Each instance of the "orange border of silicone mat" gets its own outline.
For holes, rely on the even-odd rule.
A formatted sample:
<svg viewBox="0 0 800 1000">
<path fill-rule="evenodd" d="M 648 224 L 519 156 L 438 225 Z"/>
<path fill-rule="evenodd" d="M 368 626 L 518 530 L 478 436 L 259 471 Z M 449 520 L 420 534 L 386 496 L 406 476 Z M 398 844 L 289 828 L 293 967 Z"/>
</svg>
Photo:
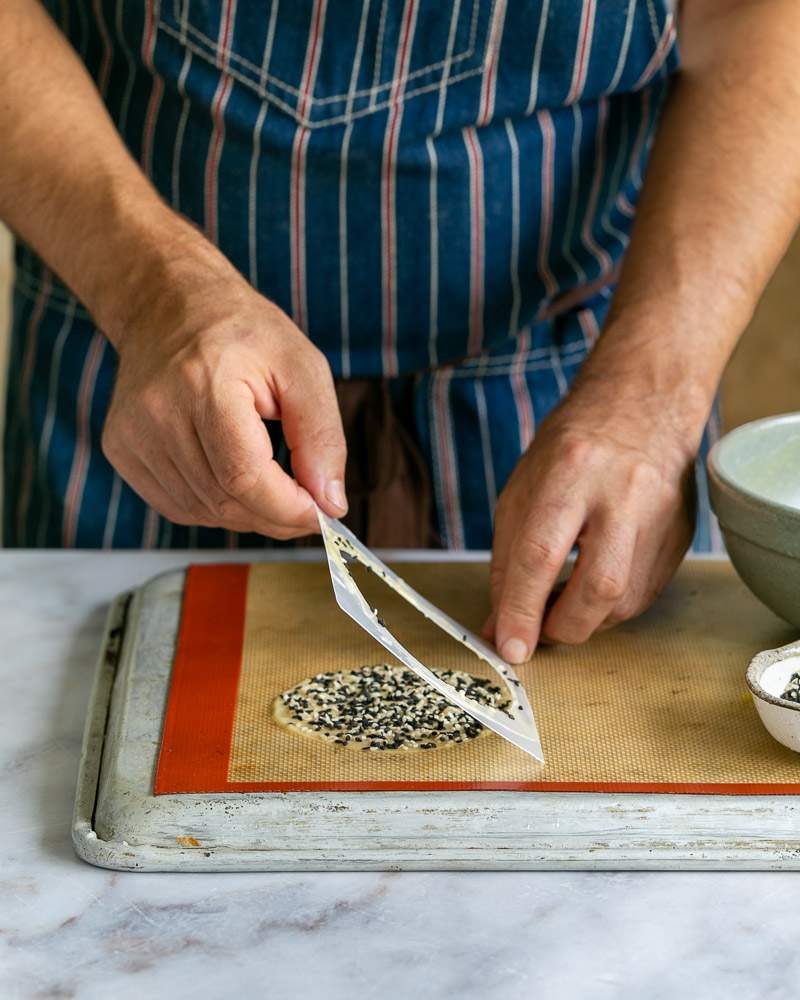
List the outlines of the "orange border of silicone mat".
<svg viewBox="0 0 800 1000">
<path fill-rule="evenodd" d="M 227 791 L 231 738 L 242 657 L 249 565 L 194 565 L 187 570 L 180 627 L 154 785 L 154 793 Z"/>
<path fill-rule="evenodd" d="M 670 783 L 576 782 L 262 782 L 230 783 L 227 778 L 243 646 L 249 566 L 238 564 L 191 566 L 187 572 L 180 628 L 154 785 L 154 794 L 331 791 L 470 791 L 474 790 L 562 792 L 717 794 L 735 795 L 800 794 L 800 784 L 719 783 L 715 784 Z"/>
</svg>

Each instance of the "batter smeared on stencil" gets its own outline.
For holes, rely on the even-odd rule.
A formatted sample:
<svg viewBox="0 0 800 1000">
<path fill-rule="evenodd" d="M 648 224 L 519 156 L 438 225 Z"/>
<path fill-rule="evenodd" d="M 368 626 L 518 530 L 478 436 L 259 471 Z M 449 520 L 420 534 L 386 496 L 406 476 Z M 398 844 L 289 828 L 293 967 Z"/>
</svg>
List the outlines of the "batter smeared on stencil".
<svg viewBox="0 0 800 1000">
<path fill-rule="evenodd" d="M 317 674 L 280 695 L 275 701 L 274 712 L 277 721 L 284 726 L 347 748 L 379 751 L 394 750 L 430 750 L 475 739 L 484 731 L 483 725 L 461 710 L 410 670 L 400 666 L 378 664 L 353 670 Z M 510 701 L 501 689 L 487 680 L 462 671 L 436 670 L 436 674 L 460 691 L 481 704 L 504 710 Z"/>
</svg>

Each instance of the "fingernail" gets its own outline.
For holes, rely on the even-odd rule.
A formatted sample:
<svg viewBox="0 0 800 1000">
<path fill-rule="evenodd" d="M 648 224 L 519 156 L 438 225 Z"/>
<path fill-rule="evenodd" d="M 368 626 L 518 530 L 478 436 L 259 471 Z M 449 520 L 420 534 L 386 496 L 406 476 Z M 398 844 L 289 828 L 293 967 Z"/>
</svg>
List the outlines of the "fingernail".
<svg viewBox="0 0 800 1000">
<path fill-rule="evenodd" d="M 522 640 L 517 638 L 510 638 L 504 643 L 500 651 L 502 658 L 512 664 L 519 664 L 525 662 L 529 657 L 529 653 L 528 648 Z"/>
<path fill-rule="evenodd" d="M 325 495 L 328 501 L 336 508 L 343 513 L 347 510 L 348 506 L 344 487 L 344 483 L 340 480 L 332 480 L 327 483 L 325 491 Z"/>
</svg>

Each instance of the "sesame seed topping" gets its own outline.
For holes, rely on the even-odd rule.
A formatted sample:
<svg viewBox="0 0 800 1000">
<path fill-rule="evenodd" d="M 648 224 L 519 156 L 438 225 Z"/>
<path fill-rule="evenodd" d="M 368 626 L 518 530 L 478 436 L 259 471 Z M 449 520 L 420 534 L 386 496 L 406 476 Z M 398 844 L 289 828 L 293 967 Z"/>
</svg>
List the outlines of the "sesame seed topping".
<svg viewBox="0 0 800 1000">
<path fill-rule="evenodd" d="M 460 709 L 414 673 L 406 668 L 382 663 L 352 670 L 317 674 L 280 695 L 280 701 L 289 712 L 288 724 L 345 747 L 368 750 L 387 750 L 432 749 L 473 739 L 483 731 L 483 725 Z M 435 674 L 466 696 L 485 706 L 506 709 L 509 701 L 500 688 L 489 681 L 462 671 L 434 670 Z"/>
<path fill-rule="evenodd" d="M 790 678 L 787 686 L 781 696 L 784 699 L 796 702 L 800 702 L 800 672 L 794 672 Z"/>
</svg>

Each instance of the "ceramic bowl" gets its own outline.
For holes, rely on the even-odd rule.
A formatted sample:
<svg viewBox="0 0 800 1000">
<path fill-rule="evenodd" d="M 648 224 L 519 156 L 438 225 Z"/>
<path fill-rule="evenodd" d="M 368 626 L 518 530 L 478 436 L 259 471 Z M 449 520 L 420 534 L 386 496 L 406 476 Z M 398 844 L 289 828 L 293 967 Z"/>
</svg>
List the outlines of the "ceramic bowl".
<svg viewBox="0 0 800 1000">
<path fill-rule="evenodd" d="M 740 576 L 753 593 L 781 617 L 800 628 L 800 412 L 755 421 L 737 428 L 726 435 L 712 448 L 708 461 L 711 502 L 720 524 L 731 560 Z"/>
<path fill-rule="evenodd" d="M 800 641 L 778 649 L 767 650 L 756 655 L 751 662 L 746 675 L 746 679 L 759 715 L 768 732 L 782 744 L 800 753 L 800 704 L 781 697 L 794 673 L 800 672 Z"/>
</svg>

